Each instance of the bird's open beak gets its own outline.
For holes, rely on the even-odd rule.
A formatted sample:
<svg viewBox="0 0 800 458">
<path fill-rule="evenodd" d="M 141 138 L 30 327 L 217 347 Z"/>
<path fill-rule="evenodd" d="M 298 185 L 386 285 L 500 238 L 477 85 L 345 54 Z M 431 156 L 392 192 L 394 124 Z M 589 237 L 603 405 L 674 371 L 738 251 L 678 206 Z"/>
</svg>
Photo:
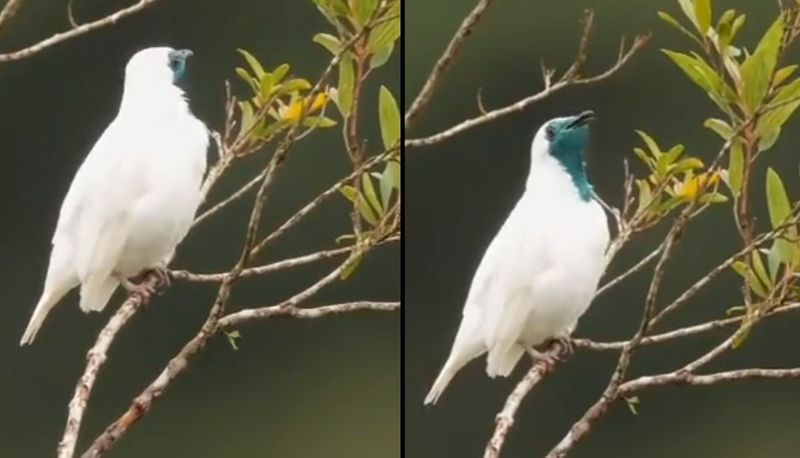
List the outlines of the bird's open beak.
<svg viewBox="0 0 800 458">
<path fill-rule="evenodd" d="M 596 116 L 592 110 L 587 110 L 575 116 L 574 116 L 572 121 L 568 124 L 567 128 L 572 128 L 584 125 L 594 120 Z"/>
</svg>

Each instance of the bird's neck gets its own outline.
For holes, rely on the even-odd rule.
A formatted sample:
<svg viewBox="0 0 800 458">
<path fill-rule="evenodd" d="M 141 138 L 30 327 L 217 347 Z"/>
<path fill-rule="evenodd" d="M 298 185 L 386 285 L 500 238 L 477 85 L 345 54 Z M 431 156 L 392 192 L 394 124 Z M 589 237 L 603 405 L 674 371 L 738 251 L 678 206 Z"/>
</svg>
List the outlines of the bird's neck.
<svg viewBox="0 0 800 458">
<path fill-rule="evenodd" d="M 130 84 L 126 82 L 119 113 L 137 118 L 157 120 L 176 115 L 182 114 L 188 111 L 188 105 L 183 90 L 173 84 Z"/>
<path fill-rule="evenodd" d="M 529 175 L 526 184 L 526 192 L 540 193 L 572 196 L 584 202 L 590 201 L 593 196 L 593 189 L 588 180 L 585 165 L 579 154 L 575 161 L 564 158 L 556 158 L 548 154 L 536 155 L 532 158 Z"/>
</svg>

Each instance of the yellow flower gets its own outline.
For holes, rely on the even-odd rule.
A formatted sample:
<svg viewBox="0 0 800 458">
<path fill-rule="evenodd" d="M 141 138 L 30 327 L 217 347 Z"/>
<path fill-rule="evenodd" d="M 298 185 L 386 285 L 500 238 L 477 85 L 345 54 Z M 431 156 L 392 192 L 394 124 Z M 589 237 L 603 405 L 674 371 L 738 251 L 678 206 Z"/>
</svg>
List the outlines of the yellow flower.
<svg viewBox="0 0 800 458">
<path fill-rule="evenodd" d="M 326 92 L 319 92 L 313 99 L 310 97 L 299 99 L 287 106 L 284 106 L 279 109 L 279 114 L 282 120 L 292 123 L 298 123 L 304 112 L 304 107 L 308 107 L 306 114 L 310 114 L 320 110 L 321 108 L 325 106 L 328 100 L 328 96 Z"/>
<path fill-rule="evenodd" d="M 716 171 L 712 171 L 708 172 L 704 172 L 690 178 L 681 185 L 677 191 L 677 196 L 691 200 L 696 199 L 701 192 L 702 191 L 717 184 L 719 180 L 719 173 Z"/>
</svg>

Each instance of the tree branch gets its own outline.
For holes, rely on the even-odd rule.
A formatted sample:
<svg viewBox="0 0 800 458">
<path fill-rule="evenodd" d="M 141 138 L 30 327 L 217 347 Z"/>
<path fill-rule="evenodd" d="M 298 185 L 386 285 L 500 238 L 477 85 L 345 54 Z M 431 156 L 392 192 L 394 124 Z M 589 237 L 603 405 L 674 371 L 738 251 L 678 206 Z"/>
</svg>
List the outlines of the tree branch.
<svg viewBox="0 0 800 458">
<path fill-rule="evenodd" d="M 74 454 L 74 450 L 76 445 L 83 416 L 99 370 L 107 358 L 107 353 L 115 336 L 136 312 L 148 302 L 148 298 L 139 295 L 133 294 L 124 302 L 101 331 L 94 346 L 88 351 L 86 367 L 76 386 L 73 397 L 69 404 L 67 423 L 63 437 L 58 447 L 57 454 L 58 458 L 71 458 Z M 154 288 L 159 284 L 158 277 L 150 273 L 143 282 Z"/>
<path fill-rule="evenodd" d="M 504 107 L 490 111 L 462 122 L 438 133 L 425 137 L 405 140 L 404 144 L 406 148 L 431 145 L 448 139 L 467 130 L 510 114 L 521 111 L 531 105 L 542 100 L 567 87 L 592 84 L 608 78 L 620 70 L 649 40 L 650 36 L 637 36 L 628 50 L 621 44 L 620 53 L 615 64 L 600 74 L 590 77 L 579 77 L 579 66 L 585 58 L 585 54 L 579 50 L 585 50 L 591 29 L 593 13 L 587 9 L 584 18 L 584 28 L 580 43 L 578 56 L 571 66 L 557 82 L 551 84 L 552 73 L 545 68 L 545 87 L 539 92 Z"/>
<path fill-rule="evenodd" d="M 507 435 L 513 425 L 515 416 L 525 396 L 547 375 L 555 370 L 555 364 L 549 364 L 542 360 L 535 362 L 531 368 L 516 386 L 507 399 L 503 408 L 497 416 L 495 430 L 484 451 L 484 458 L 498 458 Z M 556 362 L 560 361 L 559 357 L 564 354 L 564 349 L 560 343 L 556 342 L 551 345 L 545 353 Z"/>
<path fill-rule="evenodd" d="M 155 3 L 160 0 L 139 0 L 138 2 L 128 7 L 119 10 L 102 18 L 56 34 L 33 45 L 14 51 L 0 54 L 0 63 L 20 60 L 31 56 L 52 46 L 62 42 L 87 33 L 106 26 L 112 25 L 124 18 L 140 11 Z M 0 27 L 4 21 L 12 17 L 22 0 L 11 0 L 6 5 L 0 15 Z"/>
<path fill-rule="evenodd" d="M 440 79 L 449 67 L 458 52 L 466 39 L 472 32 L 475 25 L 479 22 L 485 11 L 490 5 L 493 0 L 480 0 L 469 14 L 463 21 L 443 53 L 439 58 L 419 93 L 404 117 L 404 125 L 406 130 L 409 130 L 415 118 L 419 116 L 428 105 L 438 85 Z"/>
</svg>

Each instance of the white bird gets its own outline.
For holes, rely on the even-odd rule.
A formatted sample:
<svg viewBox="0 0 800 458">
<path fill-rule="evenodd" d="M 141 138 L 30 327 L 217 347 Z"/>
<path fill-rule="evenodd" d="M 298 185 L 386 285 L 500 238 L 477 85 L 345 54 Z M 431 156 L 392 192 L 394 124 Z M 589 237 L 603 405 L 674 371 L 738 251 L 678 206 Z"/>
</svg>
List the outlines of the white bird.
<svg viewBox="0 0 800 458">
<path fill-rule="evenodd" d="M 80 307 L 84 312 L 101 311 L 121 282 L 129 291 L 138 288 L 127 279 L 152 268 L 162 274 L 176 247 L 190 229 L 200 198 L 200 187 L 205 172 L 208 131 L 204 124 L 191 114 L 183 91 L 179 86 L 186 69 L 186 60 L 193 52 L 156 46 L 139 51 L 127 62 L 122 99 L 118 114 L 99 138 L 76 173 L 62 205 L 52 242 L 52 250 L 43 291 L 19 345 L 31 343 L 49 311 L 73 288 L 80 285 Z"/>
<path fill-rule="evenodd" d="M 530 169 L 524 193 L 487 249 L 474 276 L 463 311 L 462 319 L 450 355 L 425 400 L 426 405 L 435 403 L 456 373 L 471 360 L 488 352 L 486 371 L 490 377 L 507 376 L 526 351 L 535 359 L 547 358 L 533 347 L 550 339 L 566 339 L 572 332 L 579 318 L 587 309 L 595 293 L 604 265 L 604 254 L 609 241 L 607 218 L 602 208 L 593 198 L 593 191 L 587 177 L 584 156 L 589 134 L 588 122 L 594 118 L 593 112 L 587 111 L 577 115 L 550 120 L 539 129 L 532 143 Z"/>
</svg>

